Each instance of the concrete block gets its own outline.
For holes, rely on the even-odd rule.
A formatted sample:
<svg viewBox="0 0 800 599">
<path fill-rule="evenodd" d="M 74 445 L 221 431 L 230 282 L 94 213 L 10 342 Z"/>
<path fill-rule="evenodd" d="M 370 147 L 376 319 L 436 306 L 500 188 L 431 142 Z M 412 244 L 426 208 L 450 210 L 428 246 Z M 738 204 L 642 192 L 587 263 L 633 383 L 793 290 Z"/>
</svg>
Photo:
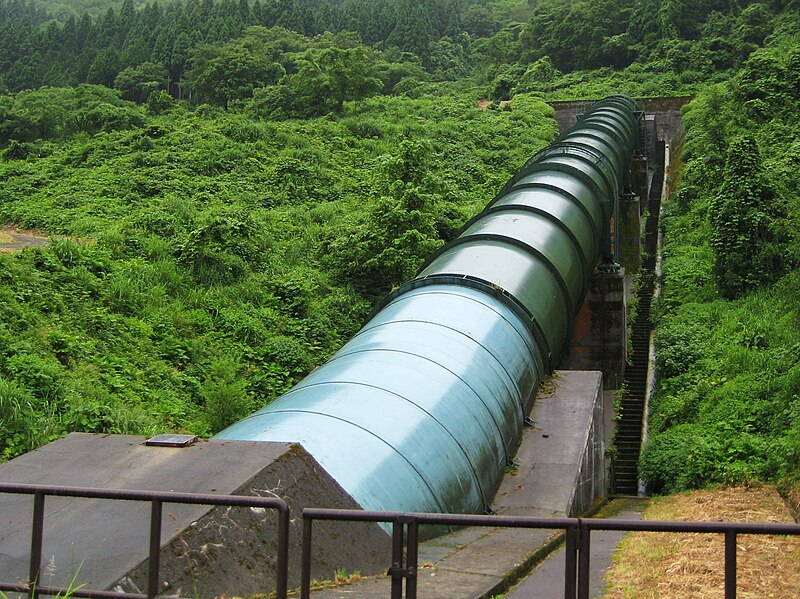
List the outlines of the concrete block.
<svg viewBox="0 0 800 599">
<path fill-rule="evenodd" d="M 606 481 L 602 380 L 601 373 L 594 371 L 555 371 L 553 388 L 540 391 L 530 416 L 534 427 L 524 429 L 522 442 L 515 458 L 518 465 L 517 471 L 506 476 L 501 484 L 492 507 L 500 514 L 524 514 L 542 516 L 570 516 L 583 514 L 605 495 Z"/>
<path fill-rule="evenodd" d="M 144 436 L 74 434 L 0 466 L 0 481 L 70 486 L 282 497 L 289 504 L 292 516 L 290 535 L 290 587 L 299 585 L 302 507 L 360 508 L 298 444 L 213 440 L 182 448 L 144 446 Z M 201 597 L 266 593 L 274 589 L 278 516 L 270 510 L 165 504 L 162 537 L 162 593 Z M 122 588 L 135 593 L 146 589 L 149 524 L 149 503 L 52 497 L 46 500 L 43 584 L 66 585 L 77 572 L 76 582 L 92 589 Z M 390 537 L 376 524 L 319 523 L 314 530 L 313 578 L 331 578 L 337 568 L 366 572 L 384 571 L 390 551 Z M 5 583 L 27 579 L 32 497 L 0 494 L 0 577 Z"/>
</svg>

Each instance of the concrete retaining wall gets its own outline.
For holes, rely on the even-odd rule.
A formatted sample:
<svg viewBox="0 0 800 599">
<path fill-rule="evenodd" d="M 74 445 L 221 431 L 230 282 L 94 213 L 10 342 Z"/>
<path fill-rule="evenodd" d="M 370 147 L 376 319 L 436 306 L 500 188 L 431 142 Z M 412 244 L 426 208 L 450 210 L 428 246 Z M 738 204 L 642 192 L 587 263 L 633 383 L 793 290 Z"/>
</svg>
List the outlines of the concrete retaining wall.
<svg viewBox="0 0 800 599">
<path fill-rule="evenodd" d="M 593 390 L 589 395 L 593 398 L 594 402 L 591 408 L 592 417 L 586 432 L 586 442 L 582 451 L 573 493 L 569 500 L 568 516 L 581 516 L 595 508 L 600 500 L 605 498 L 607 489 L 605 451 L 605 434 L 604 411 L 602 388 L 602 381 L 597 379 Z"/>
<path fill-rule="evenodd" d="M 643 107 L 646 114 L 655 116 L 657 139 L 668 142 L 679 137 L 683 130 L 681 122 L 681 108 L 693 98 L 690 96 L 645 98 L 637 100 Z M 564 131 L 575 124 L 577 117 L 585 111 L 596 99 L 555 102 L 550 103 L 556 113 L 555 117 L 559 125 L 560 131 Z"/>
</svg>

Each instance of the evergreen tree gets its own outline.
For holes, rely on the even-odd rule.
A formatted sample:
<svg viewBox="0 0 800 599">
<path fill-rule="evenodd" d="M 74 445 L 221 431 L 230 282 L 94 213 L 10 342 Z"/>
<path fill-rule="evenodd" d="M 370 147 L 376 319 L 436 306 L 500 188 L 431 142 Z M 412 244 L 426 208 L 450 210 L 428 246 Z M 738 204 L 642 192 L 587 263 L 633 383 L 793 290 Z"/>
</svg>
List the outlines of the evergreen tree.
<svg viewBox="0 0 800 599">
<path fill-rule="evenodd" d="M 435 7 L 429 2 L 418 2 L 414 0 L 401 0 L 398 4 L 398 11 L 396 25 L 387 40 L 387 44 L 396 46 L 405 51 L 413 53 L 420 57 L 427 66 L 430 56 L 432 43 L 437 38 L 436 27 L 436 14 Z"/>
<path fill-rule="evenodd" d="M 112 87 L 115 79 L 120 70 L 120 59 L 119 54 L 115 48 L 111 47 L 100 50 L 97 54 L 89 69 L 86 82 L 104 85 L 108 87 Z"/>
</svg>

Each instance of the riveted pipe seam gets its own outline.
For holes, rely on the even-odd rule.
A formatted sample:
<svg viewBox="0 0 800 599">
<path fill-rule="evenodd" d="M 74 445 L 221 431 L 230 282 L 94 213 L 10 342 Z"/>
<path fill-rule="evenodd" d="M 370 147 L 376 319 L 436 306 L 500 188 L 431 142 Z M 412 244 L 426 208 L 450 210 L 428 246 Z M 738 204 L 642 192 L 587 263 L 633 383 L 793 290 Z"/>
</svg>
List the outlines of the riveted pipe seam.
<svg viewBox="0 0 800 599">
<path fill-rule="evenodd" d="M 600 234 L 594 219 L 586 206 L 574 195 L 564 188 L 542 182 L 533 182 L 529 183 L 516 184 L 512 190 L 495 198 L 487 209 L 493 209 L 500 201 L 505 199 L 517 192 L 523 193 L 527 190 L 540 190 L 544 189 L 559 194 L 573 204 L 584 216 L 589 226 L 592 230 L 593 238 L 596 239 L 600 237 Z M 594 262 L 589 254 L 584 249 L 587 265 Z M 587 275 L 594 269 L 587 266 Z M 477 219 L 481 215 L 477 215 L 473 220 Z"/>
<path fill-rule="evenodd" d="M 491 357 L 494 362 L 490 367 L 500 375 L 510 395 L 515 395 L 524 411 L 524 403 L 523 390 L 507 369 L 500 358 L 488 347 L 477 340 L 452 327 L 444 326 L 437 322 L 418 320 L 396 320 L 370 328 L 370 330 L 387 329 L 395 325 L 404 325 L 412 323 L 417 326 L 439 327 L 453 334 L 462 336 L 480 347 Z M 477 391 L 471 387 L 469 383 L 458 375 L 458 373 L 430 357 L 424 355 L 425 359 L 446 370 L 463 382 L 466 387 L 473 393 L 475 397 L 486 409 L 499 434 L 503 435 L 503 431 L 489 407 Z M 354 349 L 338 354 L 330 359 L 332 361 L 344 356 L 362 352 L 367 350 Z M 498 368 L 494 368 L 495 363 Z"/>
<path fill-rule="evenodd" d="M 335 385 L 342 388 L 350 386 L 372 389 L 388 394 L 418 409 L 438 425 L 441 429 L 459 449 L 470 467 L 469 471 L 481 497 L 487 507 L 491 499 L 483 491 L 477 468 L 470 453 L 456 435 L 449 429 L 445 423 L 412 399 L 391 389 L 372 384 L 368 384 L 360 381 L 353 381 L 333 379 L 334 380 L 307 385 L 303 388 L 315 386 Z M 335 414 L 313 410 L 285 409 L 283 410 L 275 410 L 274 413 L 309 413 L 336 418 Z M 389 354 L 391 350 L 380 350 Z M 416 357 L 424 358 L 416 354 Z M 407 352 L 395 352 L 399 353 L 409 353 Z"/>
<path fill-rule="evenodd" d="M 470 275 L 443 272 L 424 275 L 414 279 L 402 285 L 386 297 L 389 301 L 411 290 L 429 285 L 450 284 L 475 289 L 494 297 L 508 307 L 527 324 L 527 328 L 535 340 L 536 349 L 533 353 L 535 359 L 543 372 L 550 372 L 552 368 L 552 352 L 541 324 L 522 302 L 506 290 L 488 280 Z M 378 305 L 387 305 L 382 303 Z"/>
<path fill-rule="evenodd" d="M 544 264 L 547 269 L 552 275 L 560 291 L 570 313 L 573 313 L 575 309 L 574 303 L 570 295 L 569 288 L 562 274 L 552 261 L 540 250 L 528 244 L 521 240 L 505 235 L 493 233 L 476 233 L 463 237 L 459 237 L 446 246 L 447 250 L 450 251 L 465 245 L 477 244 L 483 241 L 492 241 L 513 246 L 524 250 L 529 253 Z M 445 256 L 447 252 L 442 252 L 434 255 L 434 259 Z"/>
<path fill-rule="evenodd" d="M 510 444 L 510 439 L 507 443 L 504 437 L 503 428 L 498 420 L 497 415 L 493 413 L 489 404 L 485 402 L 479 390 L 474 387 L 473 384 L 463 378 L 453 369 L 441 362 L 424 355 L 407 351 L 379 349 L 355 351 L 343 355 L 342 357 L 349 356 L 354 356 L 360 354 L 372 354 L 380 352 L 389 353 L 394 352 L 400 354 L 405 354 L 429 362 L 431 365 L 441 369 L 459 381 L 470 392 L 472 396 L 476 397 L 494 425 L 497 432 L 504 441 L 503 445 L 507 448 Z M 321 383 L 314 383 L 300 388 L 305 388 L 320 384 Z"/>
<path fill-rule="evenodd" d="M 563 234 L 568 237 L 574 247 L 579 260 L 581 264 L 581 271 L 585 273 L 588 269 L 587 260 L 580 242 L 573 231 L 562 220 L 552 213 L 542 208 L 523 204 L 504 204 L 502 205 L 495 205 L 484 211 L 484 215 L 516 211 L 529 212 L 545 219 L 560 229 Z M 583 297 L 585 289 L 585 283 L 581 281 L 581 285 L 579 297 Z M 481 219 L 473 218 L 467 224 L 469 225 Z"/>
</svg>

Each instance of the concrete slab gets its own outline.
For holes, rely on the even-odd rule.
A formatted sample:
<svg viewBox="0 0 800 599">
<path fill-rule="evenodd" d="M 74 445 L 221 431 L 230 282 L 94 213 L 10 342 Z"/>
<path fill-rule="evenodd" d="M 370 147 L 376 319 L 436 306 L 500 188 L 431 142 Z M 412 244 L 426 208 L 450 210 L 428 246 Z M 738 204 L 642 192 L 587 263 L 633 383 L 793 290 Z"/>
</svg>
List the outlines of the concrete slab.
<svg viewBox="0 0 800 599">
<path fill-rule="evenodd" d="M 299 563 L 302 521 L 297 517 L 305 506 L 358 509 L 357 505 L 300 446 L 280 443 L 211 440 L 182 448 L 145 446 L 143 436 L 74 434 L 0 466 L 0 481 L 100 488 L 139 489 L 198 493 L 279 496 L 287 501 L 294 517 L 290 533 L 290 584 L 299 584 Z M 222 594 L 248 594 L 268 592 L 273 589 L 278 517 L 272 511 L 166 504 L 162 536 L 162 579 L 164 591 L 198 597 L 212 597 Z M 145 588 L 150 505 L 133 502 L 50 497 L 46 502 L 43 584 L 66 586 L 77 573 L 76 582 L 94 590 L 120 587 L 134 592 Z M 384 570 L 383 556 L 389 553 L 389 537 L 376 525 L 361 524 L 347 528 L 337 523 L 321 523 L 315 530 L 314 577 L 328 579 L 336 568 L 354 569 L 355 561 L 363 571 L 376 572 Z M 0 578 L 5 582 L 23 582 L 27 578 L 32 504 L 31 496 L 0 495 Z"/>
<path fill-rule="evenodd" d="M 605 494 L 605 473 L 603 468 L 595 470 L 588 466 L 604 456 L 604 430 L 601 373 L 594 371 L 555 371 L 552 381 L 552 386 L 541 390 L 536 399 L 530 416 L 534 426 L 524 429 L 521 443 L 515 459 L 519 469 L 503 478 L 492 507 L 499 514 L 519 514 L 520 508 L 532 509 L 550 516 L 575 515 L 586 511 Z M 589 501 L 574 501 L 582 495 L 576 492 L 579 483 L 590 486 Z"/>
<path fill-rule="evenodd" d="M 533 596 L 537 599 L 564 599 L 564 580 L 565 552 L 563 547 L 540 564 L 526 579 L 519 583 L 510 591 L 505 594 L 505 599 L 529 599 Z M 590 568 L 590 597 L 602 597 L 605 586 L 604 576 L 612 564 L 612 556 L 618 544 L 627 533 L 619 531 L 594 531 L 591 535 Z M 630 507 L 614 514 L 613 518 L 640 521 L 644 503 L 630 502 Z"/>
</svg>

